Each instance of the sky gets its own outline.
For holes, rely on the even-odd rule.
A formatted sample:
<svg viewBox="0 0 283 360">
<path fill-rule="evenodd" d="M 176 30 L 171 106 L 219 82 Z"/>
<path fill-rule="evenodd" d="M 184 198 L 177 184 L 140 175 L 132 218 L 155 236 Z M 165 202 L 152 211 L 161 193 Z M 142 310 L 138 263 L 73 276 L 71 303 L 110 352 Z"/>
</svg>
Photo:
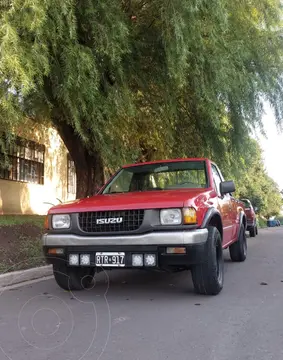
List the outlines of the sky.
<svg viewBox="0 0 283 360">
<path fill-rule="evenodd" d="M 283 189 L 283 167 L 281 157 L 283 154 L 283 133 L 281 133 L 277 127 L 274 115 L 270 107 L 266 104 L 265 114 L 263 117 L 263 123 L 266 134 L 266 138 L 258 133 L 257 134 L 258 140 L 263 150 L 263 154 L 265 166 L 269 176 L 275 180 L 279 186 L 280 190 Z"/>
</svg>

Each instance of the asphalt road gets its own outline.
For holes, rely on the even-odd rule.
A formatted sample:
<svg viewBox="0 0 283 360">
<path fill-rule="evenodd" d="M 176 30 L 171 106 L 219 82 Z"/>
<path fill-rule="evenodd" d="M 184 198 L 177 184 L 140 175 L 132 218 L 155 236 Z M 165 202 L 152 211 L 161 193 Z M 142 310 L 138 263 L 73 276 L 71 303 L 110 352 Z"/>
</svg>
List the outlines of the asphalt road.
<svg viewBox="0 0 283 360">
<path fill-rule="evenodd" d="M 107 274 L 100 274 L 93 289 L 79 293 L 71 294 L 58 288 L 53 279 L 11 290 L 3 290 L 0 296 L 0 359 L 23 360 L 79 360 L 83 359 L 120 360 L 162 359 L 195 360 L 252 360 L 283 360 L 283 228 L 261 230 L 257 238 L 249 239 L 248 257 L 245 263 L 232 263 L 226 253 L 225 276 L 225 284 L 222 293 L 215 297 L 198 296 L 194 294 L 189 272 L 172 274 L 123 271 L 112 271 Z"/>
</svg>

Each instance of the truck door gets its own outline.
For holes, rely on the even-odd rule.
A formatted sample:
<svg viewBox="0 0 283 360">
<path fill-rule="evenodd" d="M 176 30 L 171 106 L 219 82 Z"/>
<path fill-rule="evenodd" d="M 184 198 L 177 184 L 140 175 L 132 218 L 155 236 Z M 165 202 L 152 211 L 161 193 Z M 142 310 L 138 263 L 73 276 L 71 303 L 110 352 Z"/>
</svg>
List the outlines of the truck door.
<svg viewBox="0 0 283 360">
<path fill-rule="evenodd" d="M 220 212 L 222 216 L 223 228 L 223 244 L 224 246 L 229 243 L 232 239 L 233 234 L 233 227 L 231 215 L 231 201 L 229 193 L 223 196 L 222 196 L 220 192 L 220 184 L 223 180 L 222 176 L 217 168 L 214 164 L 211 164 L 212 168 L 212 172 L 214 181 L 215 189 L 218 195 L 218 209 Z"/>
</svg>

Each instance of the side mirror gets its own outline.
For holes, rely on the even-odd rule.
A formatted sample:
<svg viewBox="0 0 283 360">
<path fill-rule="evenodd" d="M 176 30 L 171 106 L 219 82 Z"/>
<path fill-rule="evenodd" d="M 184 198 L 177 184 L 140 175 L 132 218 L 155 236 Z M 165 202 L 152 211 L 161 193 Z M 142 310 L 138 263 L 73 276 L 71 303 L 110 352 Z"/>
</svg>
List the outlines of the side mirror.
<svg viewBox="0 0 283 360">
<path fill-rule="evenodd" d="M 258 208 L 256 206 L 254 209 L 255 212 L 258 212 Z"/>
<path fill-rule="evenodd" d="M 235 192 L 235 185 L 234 181 L 224 181 L 220 183 L 220 191 L 222 196 L 226 194 Z"/>
</svg>

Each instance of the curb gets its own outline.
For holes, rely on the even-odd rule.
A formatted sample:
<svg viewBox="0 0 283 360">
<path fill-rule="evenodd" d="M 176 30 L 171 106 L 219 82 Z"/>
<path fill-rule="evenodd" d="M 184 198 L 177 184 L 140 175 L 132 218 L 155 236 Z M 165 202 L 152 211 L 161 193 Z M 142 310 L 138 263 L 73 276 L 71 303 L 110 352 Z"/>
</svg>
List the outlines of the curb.
<svg viewBox="0 0 283 360">
<path fill-rule="evenodd" d="M 47 266 L 38 267 L 20 271 L 16 271 L 2 274 L 0 276 L 0 287 L 4 287 L 18 284 L 29 281 L 34 280 L 41 278 L 47 277 L 53 274 L 51 265 L 47 265 Z"/>
</svg>

